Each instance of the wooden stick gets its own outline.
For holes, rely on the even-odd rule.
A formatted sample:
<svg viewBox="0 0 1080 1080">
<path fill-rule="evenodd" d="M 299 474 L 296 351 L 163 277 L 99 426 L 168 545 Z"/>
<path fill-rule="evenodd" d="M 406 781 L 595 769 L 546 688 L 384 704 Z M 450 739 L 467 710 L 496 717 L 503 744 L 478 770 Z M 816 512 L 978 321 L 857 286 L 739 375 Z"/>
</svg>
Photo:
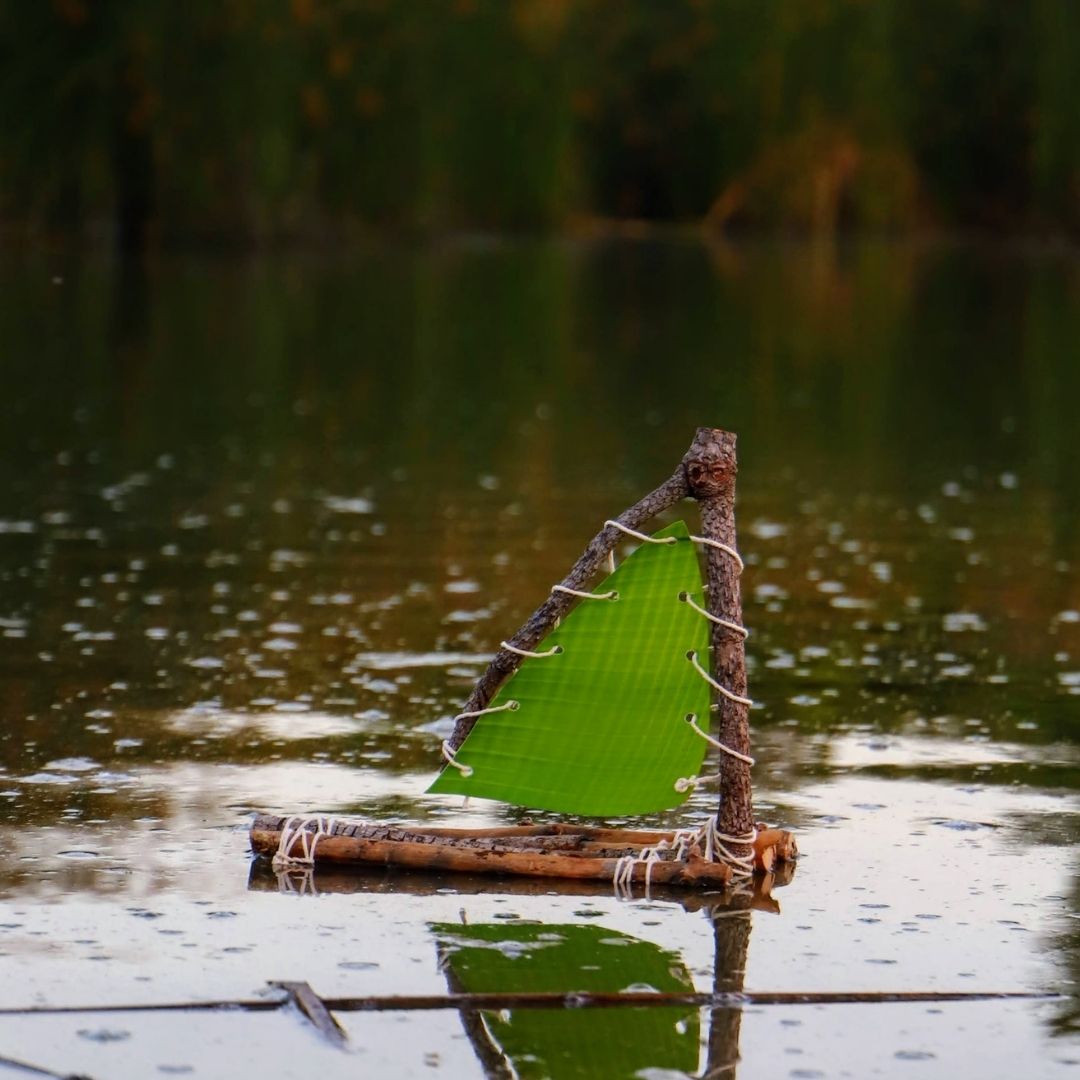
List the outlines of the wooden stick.
<svg viewBox="0 0 1080 1080">
<path fill-rule="evenodd" d="M 693 496 L 699 501 L 703 536 L 737 550 L 734 504 L 737 467 L 735 434 L 716 429 L 699 428 L 686 460 L 688 485 Z M 748 836 L 754 829 L 750 765 L 728 754 L 719 755 L 720 797 L 717 819 L 718 831 L 729 836 Z M 709 613 L 737 625 L 743 625 L 739 570 L 732 557 L 709 545 L 706 556 Z M 747 684 L 744 637 L 721 624 L 712 623 L 711 628 L 712 673 L 715 679 L 735 695 L 746 698 Z M 716 736 L 721 743 L 745 757 L 750 755 L 749 708 L 713 690 L 713 707 L 719 721 Z M 748 853 L 748 847 L 729 845 L 736 856 Z"/>
<path fill-rule="evenodd" d="M 342 1047 L 347 1041 L 347 1036 L 328 1010 L 323 1000 L 314 991 L 306 981 L 273 981 L 270 985 L 280 988 L 288 995 L 288 999 L 307 1020 L 329 1041 Z"/>
<path fill-rule="evenodd" d="M 6 1056 L 0 1056 L 0 1067 L 17 1070 L 34 1076 L 50 1078 L 48 1080 L 91 1080 L 93 1079 L 82 1074 L 74 1074 L 60 1073 Z"/>
<path fill-rule="evenodd" d="M 421 1011 L 459 1009 L 633 1007 L 683 1005 L 693 1007 L 795 1006 L 799 1005 L 964 1002 L 999 1000 L 1059 1000 L 1065 996 L 1057 991 L 837 991 L 815 992 L 799 991 L 712 993 L 613 992 L 615 993 L 569 992 L 511 992 L 416 995 L 378 995 L 358 997 L 320 997 L 323 1007 L 330 1012 L 381 1011 Z M 182 1002 L 10 1007 L 0 1008 L 0 1016 L 15 1016 L 221 1010 L 274 1011 L 292 1000 L 286 995 L 276 999 L 266 998 Z"/>
<path fill-rule="evenodd" d="M 436 847 L 493 851 L 567 851 L 610 848 L 623 852 L 673 838 L 673 831 L 606 829 L 564 824 L 539 826 L 467 829 L 369 823 L 341 819 L 333 822 L 334 835 L 374 841 L 409 842 Z M 267 834 L 272 834 L 280 844 L 280 834 L 292 818 L 262 814 L 255 816 L 251 829 L 254 849 L 260 854 L 266 854 Z M 307 832 L 315 831 L 314 821 L 308 821 Z"/>
<path fill-rule="evenodd" d="M 485 1080 L 519 1080 L 519 1075 L 511 1060 L 495 1038 L 482 1011 L 475 1008 L 463 1008 L 458 1011 L 461 1024 L 482 1066 Z M 438 966 L 445 974 L 449 993 L 455 995 L 468 992 L 452 965 L 446 962 L 448 958 L 441 946 L 438 951 Z"/>
<path fill-rule="evenodd" d="M 1064 996 L 1056 992 L 958 992 L 940 991 L 830 992 L 762 992 L 704 993 L 622 992 L 602 993 L 570 992 L 508 992 L 323 999 L 326 1007 L 332 1011 L 356 1011 L 425 1010 L 459 1008 L 499 1009 L 522 1008 L 633 1007 L 683 1005 L 691 1007 L 725 1007 L 738 1009 L 748 1005 L 792 1006 L 797 1005 L 909 1003 L 1018 999 L 1036 1000 L 1057 999 Z"/>
<path fill-rule="evenodd" d="M 507 838 L 440 837 L 365 825 L 342 825 L 341 830 L 319 840 L 315 854 L 320 863 L 368 863 L 434 870 L 521 875 L 538 877 L 612 880 L 619 857 L 637 851 L 635 844 L 619 848 L 585 844 L 581 837 L 560 835 Z M 652 865 L 649 879 L 657 884 L 727 885 L 732 874 L 727 866 L 691 853 L 685 861 L 659 862 Z M 283 818 L 257 818 L 250 832 L 252 848 L 257 854 L 272 855 L 279 849 Z M 635 866 L 634 881 L 645 882 L 645 865 Z M 299 837 L 288 854 L 298 855 L 303 852 Z"/>
<path fill-rule="evenodd" d="M 580 824 L 548 823 L 540 825 L 502 826 L 483 828 L 449 827 L 408 827 L 411 832 L 435 837 L 490 838 L 564 836 L 579 836 L 589 840 L 642 845 L 654 844 L 665 838 L 670 839 L 673 831 L 618 829 L 586 826 Z"/>
</svg>

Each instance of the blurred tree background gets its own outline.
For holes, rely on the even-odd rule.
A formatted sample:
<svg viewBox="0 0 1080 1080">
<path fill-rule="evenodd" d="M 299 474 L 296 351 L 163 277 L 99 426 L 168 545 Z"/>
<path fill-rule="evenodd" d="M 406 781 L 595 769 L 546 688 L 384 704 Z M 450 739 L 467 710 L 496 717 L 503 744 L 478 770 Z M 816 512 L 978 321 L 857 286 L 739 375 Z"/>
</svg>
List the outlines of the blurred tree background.
<svg viewBox="0 0 1080 1080">
<path fill-rule="evenodd" d="M 372 228 L 518 230 L 576 227 L 600 218 L 707 223 L 715 229 L 779 228 L 824 234 L 842 229 L 982 228 L 1074 232 L 1080 224 L 1080 6 L 1071 0 L 656 0 L 189 0 L 182 4 L 121 0 L 9 0 L 0 7 L 0 221 L 9 237 L 59 231 L 115 240 L 122 246 L 335 237 Z"/>
</svg>

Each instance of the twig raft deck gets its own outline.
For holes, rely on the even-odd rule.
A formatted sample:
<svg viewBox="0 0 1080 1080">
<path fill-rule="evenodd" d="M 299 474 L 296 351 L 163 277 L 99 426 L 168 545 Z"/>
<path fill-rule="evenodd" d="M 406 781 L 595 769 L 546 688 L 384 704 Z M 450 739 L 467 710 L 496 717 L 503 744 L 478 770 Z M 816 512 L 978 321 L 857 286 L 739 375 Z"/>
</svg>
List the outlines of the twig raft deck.
<svg viewBox="0 0 1080 1080">
<path fill-rule="evenodd" d="M 481 830 L 477 833 L 417 830 L 340 821 L 331 823 L 329 834 L 318 840 L 312 855 L 315 864 L 372 864 L 441 871 L 612 880 L 619 860 L 640 850 L 641 840 L 616 841 L 611 834 L 589 836 L 590 829 L 567 833 L 564 827 L 500 835 L 498 830 Z M 698 884 L 727 885 L 731 875 L 728 867 L 693 854 L 684 862 L 654 865 L 650 879 L 658 884 Z M 280 850 L 282 831 L 289 827 L 290 818 L 258 816 L 250 829 L 252 849 L 258 854 L 272 857 Z M 294 857 L 304 854 L 303 838 L 297 835 L 287 854 Z M 644 866 L 635 879 L 644 881 Z M 308 831 L 316 831 L 314 822 Z"/>
<path fill-rule="evenodd" d="M 674 832 L 600 829 L 561 824 L 476 830 L 407 828 L 341 821 L 331 821 L 328 833 L 320 838 L 312 854 L 313 864 L 394 866 L 418 869 L 612 881 L 619 859 L 638 853 L 643 845 L 673 840 Z M 648 877 L 655 884 L 726 886 L 731 880 L 731 869 L 691 851 L 685 861 L 655 862 Z M 258 855 L 271 858 L 279 851 L 283 832 L 296 820 L 274 815 L 257 815 L 250 829 L 251 849 Z M 777 844 L 790 836 L 777 830 L 762 830 L 755 848 L 761 870 L 768 870 L 778 856 Z M 304 851 L 302 837 L 297 834 L 287 854 L 299 857 Z M 634 881 L 645 882 L 646 866 L 639 863 L 634 869 Z M 305 831 L 315 833 L 316 825 L 312 820 Z M 786 850 L 779 857 L 791 857 Z"/>
</svg>

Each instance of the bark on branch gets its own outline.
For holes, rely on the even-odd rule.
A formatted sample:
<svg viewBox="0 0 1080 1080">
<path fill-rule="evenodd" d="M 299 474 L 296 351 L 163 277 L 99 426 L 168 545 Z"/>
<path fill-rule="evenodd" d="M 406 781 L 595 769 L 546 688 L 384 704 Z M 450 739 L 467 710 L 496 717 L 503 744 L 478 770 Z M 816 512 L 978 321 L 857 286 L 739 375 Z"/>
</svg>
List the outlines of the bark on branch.
<svg viewBox="0 0 1080 1080">
<path fill-rule="evenodd" d="M 701 428 L 686 459 L 689 490 L 700 504 L 702 535 L 737 550 L 737 535 L 734 510 L 737 467 L 735 435 L 724 431 Z M 720 795 L 717 823 L 720 833 L 736 837 L 749 836 L 754 830 L 750 765 L 727 754 L 719 755 Z M 706 548 L 707 609 L 711 614 L 739 626 L 743 625 L 739 568 L 731 556 L 711 546 Z M 711 624 L 712 673 L 715 680 L 739 697 L 747 697 L 747 683 L 744 636 L 721 624 Z M 719 721 L 714 734 L 722 744 L 742 755 L 750 755 L 749 709 L 714 690 L 712 708 Z M 750 849 L 729 844 L 735 855 L 743 855 Z"/>
</svg>

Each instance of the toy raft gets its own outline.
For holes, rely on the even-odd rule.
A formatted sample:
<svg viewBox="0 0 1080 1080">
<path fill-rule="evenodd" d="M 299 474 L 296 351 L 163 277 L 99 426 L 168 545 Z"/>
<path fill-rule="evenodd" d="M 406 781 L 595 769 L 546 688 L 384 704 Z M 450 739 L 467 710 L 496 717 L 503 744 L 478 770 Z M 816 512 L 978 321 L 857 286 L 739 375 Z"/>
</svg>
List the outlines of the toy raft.
<svg viewBox="0 0 1080 1080">
<path fill-rule="evenodd" d="M 736 547 L 734 515 L 735 436 L 703 427 L 672 477 L 617 518 L 607 521 L 568 574 L 518 632 L 502 645 L 456 718 L 454 731 L 442 748 L 444 763 L 429 792 L 492 799 L 531 809 L 598 818 L 657 813 L 680 806 L 699 785 L 719 786 L 719 813 L 692 827 L 665 830 L 619 829 L 564 823 L 481 829 L 430 828 L 349 821 L 328 816 L 257 816 L 251 828 L 251 849 L 274 860 L 275 869 L 380 864 L 413 869 L 613 881 L 618 893 L 629 896 L 634 883 L 717 887 L 744 881 L 797 857 L 792 834 L 754 821 L 751 802 L 749 712 L 739 578 L 744 565 Z M 701 513 L 700 536 L 679 521 L 649 535 L 639 529 L 683 498 L 697 499 Z M 629 536 L 640 544 L 616 569 L 614 548 Z M 714 773 L 702 772 L 708 748 L 717 751 Z M 707 582 L 701 579 L 698 551 L 704 552 Z"/>
<path fill-rule="evenodd" d="M 430 829 L 355 822 L 259 814 L 255 817 L 250 834 L 252 850 L 258 855 L 274 859 L 281 850 L 283 836 L 289 840 L 289 854 L 302 866 L 305 860 L 329 867 L 376 865 L 437 872 L 482 873 L 589 880 L 613 880 L 621 859 L 637 858 L 643 849 L 677 842 L 677 832 L 595 828 L 569 824 L 559 824 L 483 829 Z M 650 881 L 658 885 L 726 886 L 732 881 L 732 869 L 722 861 L 706 858 L 698 850 L 689 850 L 685 860 L 656 861 L 651 866 Z M 753 843 L 755 872 L 766 873 L 796 856 L 795 843 L 789 831 L 761 827 Z"/>
</svg>

